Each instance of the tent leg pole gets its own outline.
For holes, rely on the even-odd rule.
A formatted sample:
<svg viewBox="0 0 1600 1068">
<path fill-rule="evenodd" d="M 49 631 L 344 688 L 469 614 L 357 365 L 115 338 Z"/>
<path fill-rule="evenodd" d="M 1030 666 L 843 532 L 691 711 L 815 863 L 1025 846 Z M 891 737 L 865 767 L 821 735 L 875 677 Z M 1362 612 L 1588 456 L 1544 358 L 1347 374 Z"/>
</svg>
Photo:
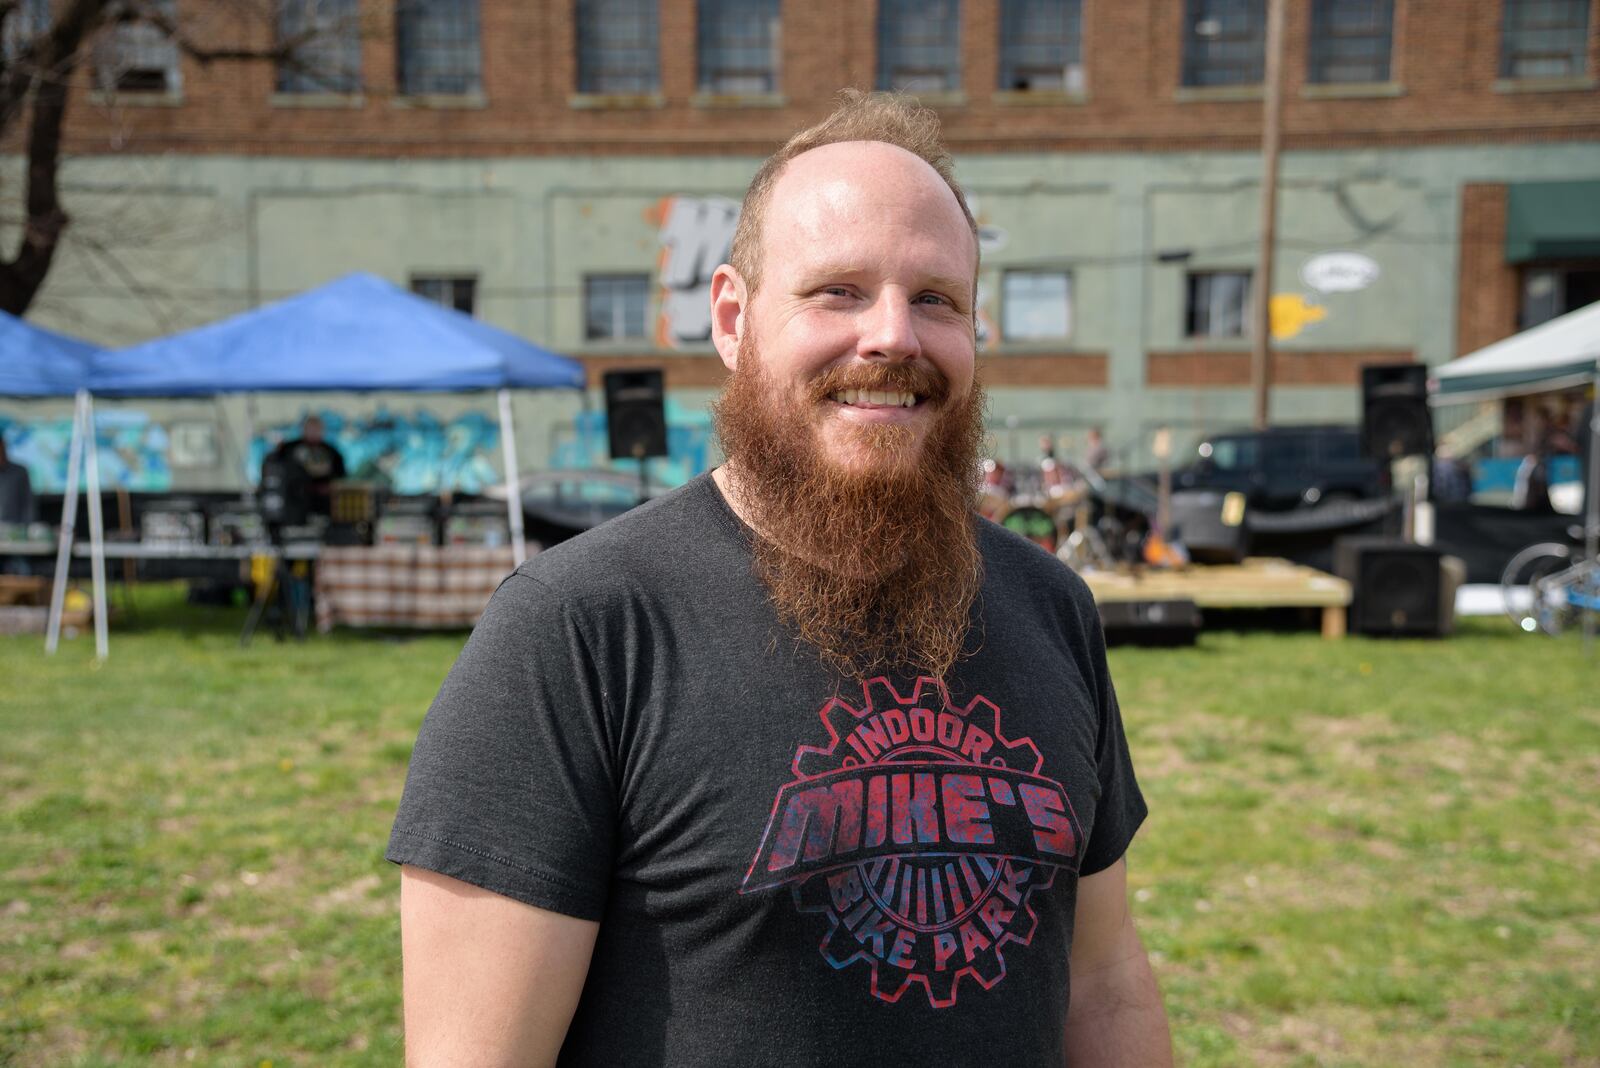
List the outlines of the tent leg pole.
<svg viewBox="0 0 1600 1068">
<path fill-rule="evenodd" d="M 53 655 L 59 643 L 71 551 L 73 546 L 83 440 L 83 409 L 86 393 L 79 390 L 74 399 L 74 414 L 64 492 L 62 515 L 58 535 L 58 548 L 46 636 L 45 652 Z"/>
<path fill-rule="evenodd" d="M 90 526 L 91 559 L 96 647 L 96 658 L 103 661 L 108 657 L 108 630 L 103 516 L 100 478 L 92 396 L 84 393 L 84 414 L 86 449 L 85 457 L 88 480 L 88 507 Z"/>
<path fill-rule="evenodd" d="M 521 503 L 514 421 L 509 390 L 501 388 L 498 392 L 498 401 L 509 527 L 516 566 L 520 565 L 527 558 L 523 514 Z"/>
<path fill-rule="evenodd" d="M 1592 386 L 1589 416 L 1589 436 L 1585 493 L 1585 558 L 1592 570 L 1591 584 L 1581 592 L 1592 598 L 1600 584 L 1600 372 L 1597 372 Z M 1596 611 L 1587 605 L 1583 613 L 1583 634 L 1586 653 L 1592 653 L 1592 643 L 1595 635 Z"/>
</svg>

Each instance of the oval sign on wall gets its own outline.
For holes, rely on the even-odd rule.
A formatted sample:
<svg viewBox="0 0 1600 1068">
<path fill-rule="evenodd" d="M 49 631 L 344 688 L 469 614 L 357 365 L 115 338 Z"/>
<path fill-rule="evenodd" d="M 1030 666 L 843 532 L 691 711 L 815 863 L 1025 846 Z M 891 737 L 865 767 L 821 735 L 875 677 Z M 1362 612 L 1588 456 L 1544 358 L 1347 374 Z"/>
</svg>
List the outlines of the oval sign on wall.
<svg viewBox="0 0 1600 1068">
<path fill-rule="evenodd" d="M 1301 271 L 1302 280 L 1310 287 L 1320 292 L 1351 292 L 1366 288 L 1380 276 L 1380 268 L 1376 261 L 1365 255 L 1353 252 L 1331 252 L 1316 256 L 1305 263 Z"/>
</svg>

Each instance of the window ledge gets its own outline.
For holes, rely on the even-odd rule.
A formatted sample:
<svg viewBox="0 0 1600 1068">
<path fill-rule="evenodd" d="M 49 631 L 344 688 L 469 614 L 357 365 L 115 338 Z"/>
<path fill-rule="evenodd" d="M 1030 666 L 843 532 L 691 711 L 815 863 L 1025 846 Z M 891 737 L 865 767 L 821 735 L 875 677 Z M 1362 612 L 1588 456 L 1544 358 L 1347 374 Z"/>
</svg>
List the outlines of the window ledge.
<svg viewBox="0 0 1600 1068">
<path fill-rule="evenodd" d="M 1072 356 L 1103 356 L 1103 350 L 1085 350 L 1075 347 L 1071 339 L 1065 338 L 1049 338 L 1006 340 L 1002 338 L 994 347 L 985 350 L 986 354 L 1000 358 L 1013 358 Z"/>
<path fill-rule="evenodd" d="M 1175 91 L 1174 98 L 1178 103 L 1201 102 L 1257 101 L 1263 99 L 1263 89 L 1258 83 L 1247 85 L 1203 86 L 1181 86 Z"/>
<path fill-rule="evenodd" d="M 1250 334 L 1246 333 L 1235 335 L 1203 335 L 1181 336 L 1179 344 L 1186 347 L 1184 351 L 1191 353 L 1201 352 L 1208 353 L 1240 351 L 1242 345 L 1247 352 L 1251 344 Z"/>
<path fill-rule="evenodd" d="M 787 97 L 780 93 L 723 93 L 708 91 L 700 91 L 691 96 L 690 103 L 692 107 L 704 109 L 773 108 L 780 108 L 788 105 Z"/>
<path fill-rule="evenodd" d="M 269 97 L 269 106 L 276 108 L 335 109 L 358 109 L 365 106 L 365 96 L 360 93 L 340 93 L 318 92 L 296 93 L 276 92 Z"/>
<path fill-rule="evenodd" d="M 993 94 L 992 101 L 995 105 L 1004 106 L 1079 106 L 1089 102 L 1090 97 L 1087 91 L 1035 90 L 998 90 Z"/>
<path fill-rule="evenodd" d="M 1497 93 L 1514 94 L 1520 93 L 1563 92 L 1592 90 L 1600 86 L 1600 79 L 1588 75 L 1535 78 L 1504 78 L 1496 80 L 1493 85 L 1493 90 Z"/>
<path fill-rule="evenodd" d="M 661 108 L 665 106 L 665 98 L 660 92 L 643 94 L 599 93 L 576 93 L 568 96 L 568 107 L 576 109 L 603 110 L 629 110 Z"/>
<path fill-rule="evenodd" d="M 185 102 L 181 92 L 173 91 L 149 92 L 122 92 L 97 90 L 90 93 L 88 97 L 90 103 L 96 106 L 131 107 L 179 107 Z"/>
<path fill-rule="evenodd" d="M 485 109 L 488 105 L 487 97 L 482 93 L 396 95 L 392 100 L 392 106 L 397 109 L 405 110 L 412 109 L 424 110 L 441 109 Z"/>
<path fill-rule="evenodd" d="M 962 90 L 942 90 L 938 91 L 912 92 L 907 90 L 905 94 L 924 106 L 932 108 L 964 106 L 968 104 L 968 95 Z"/>
<path fill-rule="evenodd" d="M 1348 99 L 1371 98 L 1393 98 L 1405 95 L 1405 89 L 1400 83 L 1392 82 L 1381 82 L 1310 83 L 1303 86 L 1300 95 L 1307 99 Z"/>
</svg>

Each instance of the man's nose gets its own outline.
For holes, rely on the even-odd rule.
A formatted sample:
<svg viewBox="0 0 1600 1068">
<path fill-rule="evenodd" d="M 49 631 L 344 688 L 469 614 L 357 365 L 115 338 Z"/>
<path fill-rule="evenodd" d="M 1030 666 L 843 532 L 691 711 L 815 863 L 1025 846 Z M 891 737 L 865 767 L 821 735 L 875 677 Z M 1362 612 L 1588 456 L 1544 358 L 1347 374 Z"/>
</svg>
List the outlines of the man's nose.
<svg viewBox="0 0 1600 1068">
<path fill-rule="evenodd" d="M 910 360 L 920 355 L 921 350 L 911 307 L 905 296 L 890 289 L 884 292 L 867 308 L 863 310 L 858 346 L 858 355 L 865 359 Z"/>
</svg>

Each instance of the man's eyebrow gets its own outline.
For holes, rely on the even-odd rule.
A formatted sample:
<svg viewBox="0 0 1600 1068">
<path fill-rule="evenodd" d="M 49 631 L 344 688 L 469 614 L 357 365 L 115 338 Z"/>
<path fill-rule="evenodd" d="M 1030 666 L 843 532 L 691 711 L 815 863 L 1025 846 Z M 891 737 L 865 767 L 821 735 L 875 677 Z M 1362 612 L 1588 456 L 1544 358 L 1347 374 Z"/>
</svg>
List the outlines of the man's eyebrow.
<svg viewBox="0 0 1600 1068">
<path fill-rule="evenodd" d="M 799 277 L 803 285 L 808 286 L 820 284 L 830 279 L 847 279 L 863 272 L 867 269 L 841 262 L 823 264 L 805 270 Z M 928 275 L 923 278 L 923 287 L 956 292 L 964 296 L 970 296 L 973 286 L 973 279 L 941 275 Z"/>
</svg>

